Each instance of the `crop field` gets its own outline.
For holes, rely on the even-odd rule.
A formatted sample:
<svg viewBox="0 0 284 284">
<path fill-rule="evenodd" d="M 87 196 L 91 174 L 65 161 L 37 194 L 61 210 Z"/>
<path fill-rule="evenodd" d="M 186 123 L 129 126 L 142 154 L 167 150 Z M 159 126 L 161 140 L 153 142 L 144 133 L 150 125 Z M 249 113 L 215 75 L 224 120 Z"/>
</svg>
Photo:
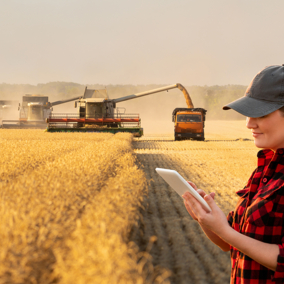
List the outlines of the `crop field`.
<svg viewBox="0 0 284 284">
<path fill-rule="evenodd" d="M 62 283 L 66 284 L 103 283 L 178 283 L 229 283 L 230 267 L 229 254 L 222 251 L 207 239 L 185 209 L 182 200 L 155 172 L 156 167 L 175 169 L 187 179 L 192 181 L 207 192 L 216 191 L 216 200 L 226 214 L 233 209 L 237 199 L 234 193 L 243 187 L 250 174 L 256 165 L 256 149 L 243 121 L 222 122 L 208 121 L 206 125 L 206 141 L 173 141 L 172 134 L 149 134 L 141 138 L 134 138 L 129 134 L 71 133 L 46 133 L 41 130 L 0 130 L 0 210 L 1 214 L 0 231 L 0 283 Z"/>
<path fill-rule="evenodd" d="M 225 214 L 234 209 L 237 199 L 235 192 L 244 187 L 245 183 L 256 166 L 256 154 L 258 150 L 251 139 L 251 132 L 245 128 L 245 121 L 207 121 L 205 131 L 206 142 L 188 141 L 173 141 L 173 135 L 150 135 L 135 140 L 134 144 L 135 152 L 149 182 L 149 193 L 143 204 L 146 209 L 142 211 L 143 219 L 138 230 L 134 232 L 132 238 L 139 244 L 141 250 L 145 249 L 149 237 L 153 235 L 157 236 L 157 240 L 153 245 L 151 252 L 153 266 L 159 265 L 171 271 L 170 283 L 230 283 L 230 257 L 228 252 L 224 252 L 210 242 L 204 234 L 197 223 L 190 217 L 185 208 L 182 200 L 155 172 L 156 167 L 173 169 L 178 171 L 183 177 L 194 182 L 198 187 L 208 192 L 216 192 L 215 199 Z"/>
<path fill-rule="evenodd" d="M 85 134 L 63 133 L 53 134 L 45 133 L 41 130 L 1 130 L 0 147 L 0 241 L 1 245 L 0 258 L 0 283 L 64 283 L 68 284 L 91 283 L 161 283 L 168 274 L 162 270 L 156 271 L 146 253 L 139 252 L 137 246 L 128 241 L 130 232 L 139 219 L 139 208 L 147 190 L 146 181 L 143 171 L 137 168 L 131 144 L 132 134 Z"/>
</svg>

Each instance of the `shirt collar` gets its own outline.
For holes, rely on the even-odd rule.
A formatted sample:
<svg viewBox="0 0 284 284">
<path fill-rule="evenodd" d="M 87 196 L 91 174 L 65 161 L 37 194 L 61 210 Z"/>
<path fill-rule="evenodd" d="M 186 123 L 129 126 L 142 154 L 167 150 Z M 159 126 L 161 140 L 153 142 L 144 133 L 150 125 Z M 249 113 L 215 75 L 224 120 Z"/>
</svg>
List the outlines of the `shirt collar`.
<svg viewBox="0 0 284 284">
<path fill-rule="evenodd" d="M 283 155 L 284 153 L 284 148 L 279 148 L 275 153 L 273 150 L 269 149 L 264 149 L 259 151 L 257 155 L 258 158 L 264 158 L 269 159 L 267 158 L 272 158 L 274 154 L 281 155 Z"/>
</svg>

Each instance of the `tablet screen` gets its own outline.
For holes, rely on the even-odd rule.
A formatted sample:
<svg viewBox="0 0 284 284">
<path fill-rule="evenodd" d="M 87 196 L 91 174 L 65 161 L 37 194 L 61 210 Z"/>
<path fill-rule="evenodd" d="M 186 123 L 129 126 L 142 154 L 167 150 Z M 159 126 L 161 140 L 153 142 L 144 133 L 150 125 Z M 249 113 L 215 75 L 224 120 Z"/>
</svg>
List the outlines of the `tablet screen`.
<svg viewBox="0 0 284 284">
<path fill-rule="evenodd" d="M 177 171 L 168 169 L 156 168 L 157 173 L 175 190 L 178 194 L 182 197 L 183 194 L 188 191 L 189 192 L 207 209 L 211 212 L 211 209 L 207 203 L 196 191 Z"/>
</svg>

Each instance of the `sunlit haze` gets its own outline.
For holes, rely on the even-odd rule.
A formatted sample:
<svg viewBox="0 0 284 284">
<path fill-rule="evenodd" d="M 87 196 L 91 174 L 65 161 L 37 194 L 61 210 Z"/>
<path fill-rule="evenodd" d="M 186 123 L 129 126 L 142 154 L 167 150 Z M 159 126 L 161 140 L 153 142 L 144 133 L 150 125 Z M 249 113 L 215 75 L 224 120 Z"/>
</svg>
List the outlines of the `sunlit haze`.
<svg viewBox="0 0 284 284">
<path fill-rule="evenodd" d="M 26 83 L 33 84 L 57 81 L 76 82 L 82 84 L 167 84 L 180 82 L 186 85 L 211 85 L 240 84 L 247 85 L 257 71 L 268 65 L 284 63 L 283 54 L 284 39 L 283 34 L 283 21 L 284 1 L 280 0 L 265 1 L 261 0 L 240 1 L 216 0 L 177 0 L 173 1 L 161 0 L 132 1 L 128 0 L 116 1 L 82 1 L 62 0 L 57 1 L 19 0 L 1 0 L 0 5 L 0 32 L 1 36 L 0 53 L 0 83 Z"/>
</svg>

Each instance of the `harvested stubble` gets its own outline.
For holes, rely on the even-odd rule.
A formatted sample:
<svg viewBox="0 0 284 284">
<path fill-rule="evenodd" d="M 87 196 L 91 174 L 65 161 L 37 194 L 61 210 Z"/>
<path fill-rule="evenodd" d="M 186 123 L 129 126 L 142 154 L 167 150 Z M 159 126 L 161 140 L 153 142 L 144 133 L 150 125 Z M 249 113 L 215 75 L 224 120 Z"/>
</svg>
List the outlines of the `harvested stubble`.
<svg viewBox="0 0 284 284">
<path fill-rule="evenodd" d="M 215 199 L 226 215 L 231 210 L 233 210 L 238 198 L 235 192 L 242 189 L 250 175 L 256 166 L 256 154 L 258 150 L 252 141 L 236 138 L 248 138 L 244 123 L 241 121 L 234 124 L 234 130 L 238 129 L 237 134 L 229 133 L 231 122 L 224 126 L 225 122 L 214 122 L 217 134 L 213 132 L 205 134 L 215 140 L 207 142 L 191 141 L 171 141 L 157 137 L 154 141 L 139 139 L 134 142 L 134 147 L 139 161 L 143 166 L 144 171 L 148 180 L 152 180 L 145 203 L 146 210 L 141 212 L 144 218 L 140 225 L 143 234 L 133 233 L 132 238 L 143 249 L 151 235 L 157 235 L 157 240 L 151 251 L 154 265 L 159 265 L 173 271 L 170 280 L 172 284 L 206 284 L 211 283 L 217 284 L 230 283 L 230 257 L 228 252 L 224 252 L 208 240 L 196 222 L 192 220 L 185 208 L 182 200 L 155 171 L 156 167 L 175 169 L 188 180 L 192 181 L 200 188 L 208 192 L 216 192 Z M 231 141 L 225 141 L 228 137 Z"/>
<path fill-rule="evenodd" d="M 109 283 L 167 283 L 168 272 L 161 270 L 157 271 L 153 268 L 149 254 L 139 252 L 137 247 L 128 240 L 129 233 L 137 221 L 142 200 L 147 191 L 146 179 L 142 170 L 137 168 L 131 146 L 132 136 L 128 134 L 64 133 L 51 134 L 33 130 L 1 130 L 0 145 L 0 212 L 1 216 L 0 231 L 1 250 L 0 255 L 0 283 L 62 283 L 66 284 Z"/>
</svg>

